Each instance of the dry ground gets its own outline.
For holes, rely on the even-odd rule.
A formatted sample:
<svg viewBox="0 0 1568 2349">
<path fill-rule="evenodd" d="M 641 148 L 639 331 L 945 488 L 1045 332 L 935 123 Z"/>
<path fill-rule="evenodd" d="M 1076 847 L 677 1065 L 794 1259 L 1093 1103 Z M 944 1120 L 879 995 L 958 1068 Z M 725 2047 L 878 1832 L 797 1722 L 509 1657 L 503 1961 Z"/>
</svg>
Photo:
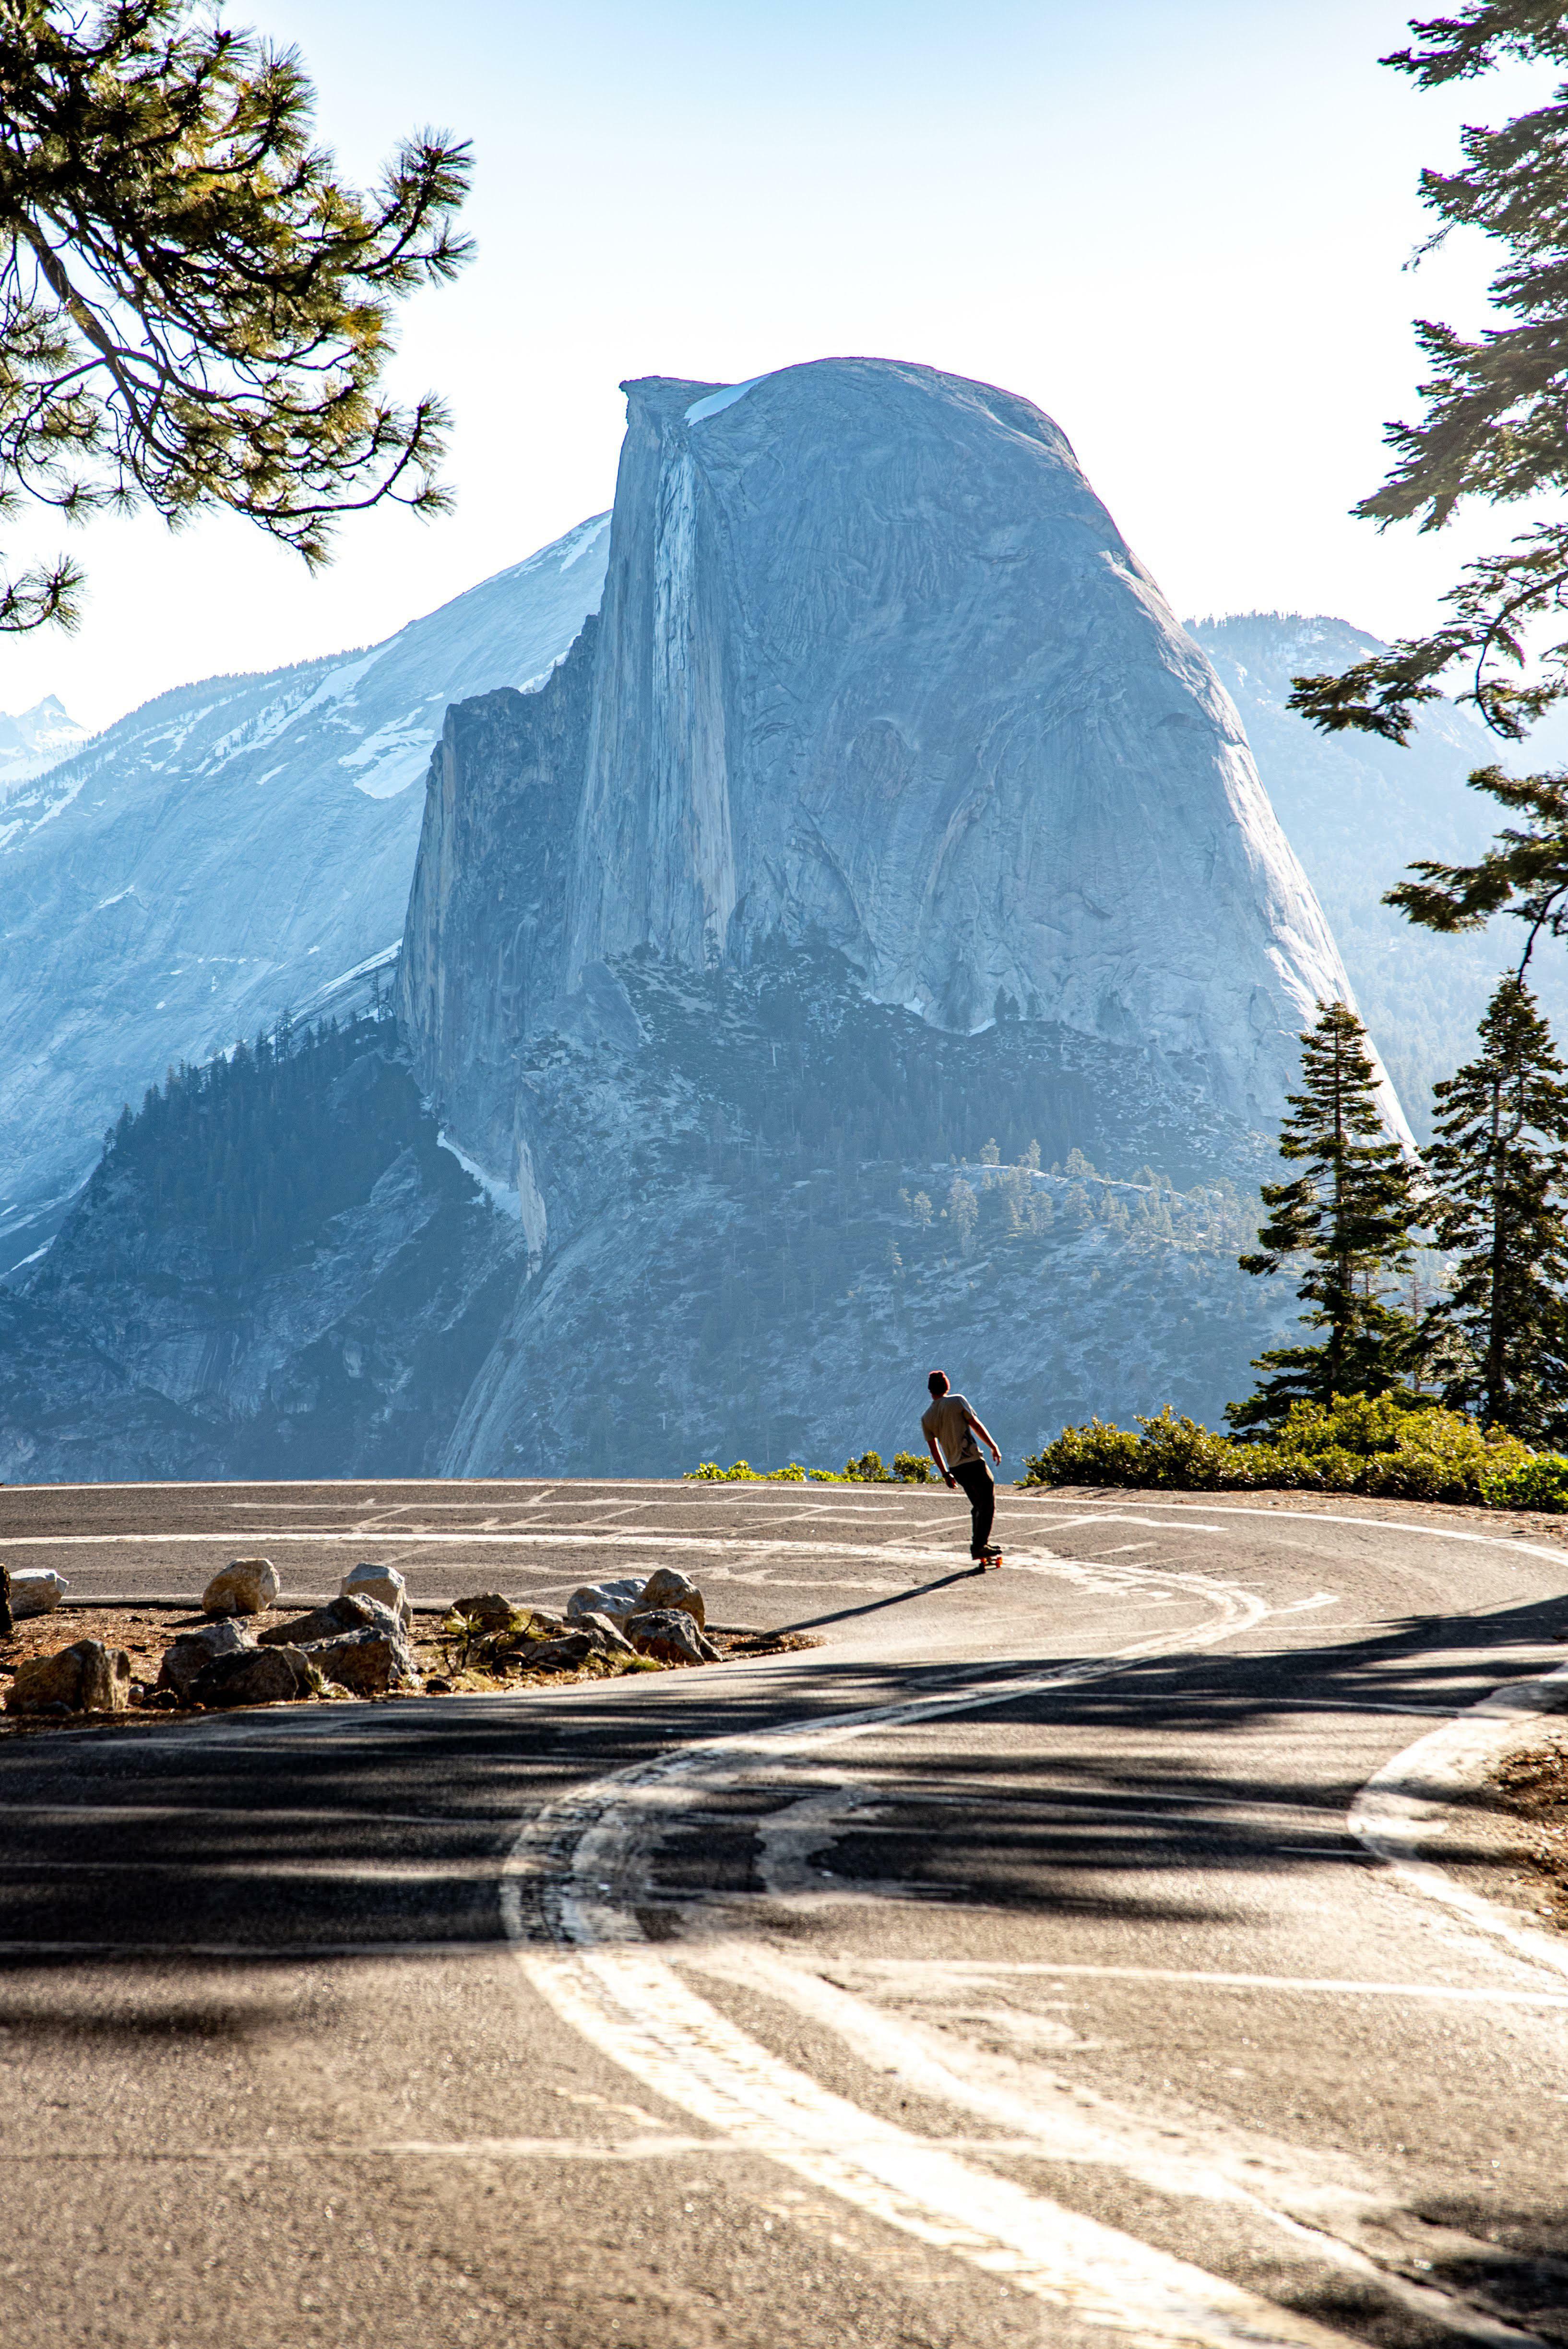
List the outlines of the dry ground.
<svg viewBox="0 0 1568 2349">
<path fill-rule="evenodd" d="M 64 1605 L 49 1613 L 21 1619 L 10 1640 L 0 1638 L 0 1707 L 19 1663 L 91 1638 L 129 1652 L 132 1671 L 131 1712 L 118 1719 L 168 1723 L 170 1713 L 150 1703 L 157 1683 L 163 1653 L 178 1636 L 213 1619 L 191 1607 L 144 1602 L 133 1606 Z M 484 1694 L 569 1685 L 584 1681 L 616 1677 L 624 1670 L 662 1671 L 692 1669 L 642 1658 L 631 1668 L 594 1658 L 576 1671 L 542 1671 L 457 1664 L 453 1643 L 441 1636 L 443 1609 L 416 1609 L 410 1641 L 422 1678 L 438 1683 L 429 1693 Z M 819 1642 L 797 1634 L 709 1629 L 708 1635 L 727 1661 L 817 1646 Z M 67 1731 L 91 1718 L 20 1718 L 0 1712 L 0 1736 Z M 244 1620 L 257 1632 L 298 1616 L 300 1606 L 287 1603 Z M 310 1701 L 350 1704 L 387 1701 L 344 1696 Z"/>
</svg>

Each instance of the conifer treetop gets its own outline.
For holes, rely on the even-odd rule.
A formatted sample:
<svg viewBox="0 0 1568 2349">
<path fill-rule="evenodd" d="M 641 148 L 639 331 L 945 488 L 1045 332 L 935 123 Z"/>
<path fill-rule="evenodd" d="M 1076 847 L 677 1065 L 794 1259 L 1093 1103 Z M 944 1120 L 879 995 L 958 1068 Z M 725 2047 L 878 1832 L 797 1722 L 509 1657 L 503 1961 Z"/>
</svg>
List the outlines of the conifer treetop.
<svg viewBox="0 0 1568 2349">
<path fill-rule="evenodd" d="M 1436 1245 L 1455 1257 L 1450 1286 L 1424 1319 L 1422 1347 L 1444 1372 L 1443 1401 L 1529 1441 L 1560 1442 L 1568 1432 L 1568 1222 L 1563 1204 L 1568 1186 L 1568 1073 L 1529 989 L 1516 975 L 1501 981 L 1480 1027 L 1478 1056 L 1435 1088 L 1435 1139 L 1426 1156 L 1433 1187 L 1431 1219 Z"/>
<path fill-rule="evenodd" d="M 1347 1004 L 1319 1004 L 1319 1019 L 1302 1037 L 1303 1088 L 1290 1096 L 1278 1145 L 1282 1157 L 1305 1168 L 1294 1180 L 1261 1186 L 1265 1219 L 1258 1233 L 1258 1248 L 1238 1259 L 1243 1271 L 1267 1277 L 1293 1266 L 1306 1325 L 1324 1333 L 1320 1341 L 1271 1350 L 1253 1365 L 1268 1374 L 1246 1403 L 1229 1406 L 1226 1418 L 1241 1432 L 1274 1426 L 1295 1401 L 1328 1402 L 1337 1396 L 1395 1392 L 1407 1373 L 1413 1328 L 1409 1316 L 1386 1301 L 1391 1280 L 1409 1268 L 1411 1243 L 1420 1217 L 1417 1167 L 1385 1129 L 1375 1068 L 1361 1022 Z"/>
<path fill-rule="evenodd" d="M 1380 527 L 1411 519 L 1424 531 L 1441 530 L 1467 500 L 1501 505 L 1568 488 L 1568 440 L 1562 425 L 1568 388 L 1568 80 L 1545 101 L 1493 128 L 1473 125 L 1462 131 L 1457 168 L 1422 171 L 1419 195 L 1438 223 L 1428 251 L 1458 228 L 1479 228 L 1502 249 L 1489 291 L 1496 323 L 1472 337 L 1430 317 L 1416 320 L 1416 336 L 1428 369 L 1418 420 L 1387 423 L 1384 436 L 1395 460 L 1386 481 L 1354 510 Z M 1427 635 L 1407 638 L 1338 675 L 1297 678 L 1292 703 L 1325 730 L 1356 729 L 1406 741 L 1421 706 L 1446 689 L 1440 680 L 1458 667 L 1460 694 L 1501 736 L 1517 740 L 1544 709 L 1568 694 L 1568 638 L 1534 647 L 1535 674 L 1526 677 L 1532 631 L 1568 613 L 1568 523 L 1548 518 L 1463 568 L 1445 597 L 1449 616 Z M 1381 60 L 1424 88 L 1479 78 L 1506 59 L 1568 67 L 1568 18 L 1547 0 L 1475 0 L 1453 16 L 1412 22 L 1414 43 Z"/>
<path fill-rule="evenodd" d="M 402 407 L 380 393 L 396 305 L 419 285 L 450 279 L 471 250 L 454 230 L 471 168 L 468 147 L 429 129 L 402 142 L 372 191 L 353 188 L 312 136 L 315 92 L 296 54 L 227 25 L 197 0 L 113 0 L 92 14 L 55 0 L 0 0 L 0 517 L 36 499 L 77 521 L 99 509 L 149 504 L 173 526 L 211 505 L 238 511 L 315 565 L 326 559 L 333 518 L 390 498 L 428 513 L 448 502 L 436 477 L 448 416 L 433 395 Z M 75 624 L 83 576 L 64 559 L 0 581 L 0 630 Z"/>
</svg>

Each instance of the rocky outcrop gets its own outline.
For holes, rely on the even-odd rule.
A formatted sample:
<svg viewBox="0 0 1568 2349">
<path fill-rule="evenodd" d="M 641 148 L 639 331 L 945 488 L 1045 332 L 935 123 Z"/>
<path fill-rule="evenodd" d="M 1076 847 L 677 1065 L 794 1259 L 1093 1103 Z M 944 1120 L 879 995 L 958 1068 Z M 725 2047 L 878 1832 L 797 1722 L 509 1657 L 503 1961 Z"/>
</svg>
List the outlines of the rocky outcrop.
<svg viewBox="0 0 1568 2349">
<path fill-rule="evenodd" d="M 82 1208 L 0 1324 L 17 1342 L 0 1361 L 0 1455 L 36 1474 L 88 1473 L 72 1392 L 137 1473 L 666 1473 L 707 1458 L 830 1461 L 912 1441 L 933 1361 L 975 1390 L 1013 1462 L 1067 1418 L 1177 1405 L 1212 1421 L 1295 1317 L 1291 1291 L 1235 1270 L 1315 999 L 1350 992 L 1332 937 L 1263 792 L 1232 702 L 1090 489 L 1057 428 L 1025 400 L 922 367 L 829 360 L 728 389 L 660 379 L 633 385 L 602 610 L 549 676 L 451 709 L 428 772 L 397 988 L 409 1079 L 377 1043 L 339 1075 L 321 1046 L 312 1136 L 330 1099 L 335 1147 L 262 1154 L 279 1193 L 253 1203 L 274 1253 L 202 1237 L 201 1199 L 158 1221 L 174 1184 L 119 1140 Z M 291 1169 L 331 1172 L 292 1205 Z"/>
<path fill-rule="evenodd" d="M 855 359 L 787 369 L 733 396 L 661 378 L 632 385 L 601 617 L 531 707 L 501 694 L 452 714 L 432 771 L 399 978 L 399 1007 L 419 1075 L 457 1139 L 525 1204 L 536 1257 L 549 1237 L 550 1192 L 514 1077 L 513 1056 L 547 1032 L 637 1040 L 619 968 L 634 953 L 690 970 L 748 969 L 766 950 L 811 940 L 842 955 L 866 1000 L 910 1008 L 928 1027 L 973 1035 L 1006 1012 L 1163 1058 L 1195 1076 L 1209 1105 L 1249 1126 L 1269 1124 L 1296 1071 L 1296 1037 L 1318 999 L 1350 992 L 1326 925 L 1264 793 L 1232 704 L 1087 483 L 1063 435 L 1026 400 L 930 369 Z"/>
<path fill-rule="evenodd" d="M 967 1034 L 991 1022 L 1000 996 L 1026 1015 L 1200 1061 L 1219 1100 L 1255 1120 L 1270 1117 L 1295 1069 L 1295 1036 L 1317 997 L 1345 988 L 1334 944 L 1257 780 L 1245 740 L 1211 670 L 1088 486 L 1064 436 L 1027 400 L 927 368 L 849 359 L 786 369 L 727 398 L 661 379 L 630 386 L 578 833 L 566 979 L 641 947 L 691 968 L 748 960 L 762 939 L 818 935 L 855 964 L 872 999 L 915 1006 L 932 1024 Z"/>
</svg>

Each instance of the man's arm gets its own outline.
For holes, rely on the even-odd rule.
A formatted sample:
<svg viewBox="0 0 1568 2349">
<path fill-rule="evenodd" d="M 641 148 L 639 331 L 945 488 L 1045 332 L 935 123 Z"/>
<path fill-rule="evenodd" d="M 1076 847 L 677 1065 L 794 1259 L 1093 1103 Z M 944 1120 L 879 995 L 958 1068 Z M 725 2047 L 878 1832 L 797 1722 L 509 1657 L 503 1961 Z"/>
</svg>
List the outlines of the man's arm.
<svg viewBox="0 0 1568 2349">
<path fill-rule="evenodd" d="M 935 1437 L 927 1435 L 928 1448 L 944 1481 L 950 1489 L 956 1484 L 945 1463 Z"/>
<path fill-rule="evenodd" d="M 979 1420 L 973 1413 L 966 1410 L 967 1426 L 991 1449 L 995 1462 L 999 1467 L 1001 1455 L 998 1446 Z"/>
</svg>

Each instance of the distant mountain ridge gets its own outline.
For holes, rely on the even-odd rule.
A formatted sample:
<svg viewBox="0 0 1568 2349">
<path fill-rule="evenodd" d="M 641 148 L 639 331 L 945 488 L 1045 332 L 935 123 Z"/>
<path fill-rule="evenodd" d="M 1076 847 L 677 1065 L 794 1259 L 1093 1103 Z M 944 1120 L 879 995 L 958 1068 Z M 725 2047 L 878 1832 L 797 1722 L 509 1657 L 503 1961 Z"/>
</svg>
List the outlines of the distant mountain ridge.
<svg viewBox="0 0 1568 2349">
<path fill-rule="evenodd" d="M 8 788 L 45 771 L 90 740 L 92 732 L 71 719 L 56 696 L 46 696 L 27 710 L 14 716 L 0 711 L 0 803 Z"/>
<path fill-rule="evenodd" d="M 1491 841 L 1501 812 L 1492 801 L 1465 787 L 1471 770 L 1500 763 L 1520 772 L 1568 759 L 1568 719 L 1554 713 L 1522 745 L 1504 745 L 1466 709 L 1446 701 L 1428 706 L 1408 749 L 1361 733 L 1320 734 L 1287 706 L 1294 675 L 1339 670 L 1385 647 L 1367 632 L 1332 616 L 1255 612 L 1187 623 L 1233 701 L 1276 813 L 1313 883 L 1339 945 L 1362 1011 L 1418 1139 L 1429 1131 L 1430 1087 L 1467 1057 L 1481 1011 L 1501 971 L 1514 965 L 1523 940 L 1515 923 L 1496 920 L 1482 933 L 1446 937 L 1418 928 L 1380 901 L 1417 857 L 1472 861 Z M 1568 1041 L 1568 957 L 1546 941 L 1532 963 L 1532 981 L 1560 1037 Z"/>
<path fill-rule="evenodd" d="M 0 800 L 0 1270 L 36 1249 L 95 1162 L 104 1127 L 175 1061 L 200 1061 L 293 1013 L 362 1001 L 398 947 L 418 838 L 424 776 L 448 702 L 503 684 L 530 693 L 546 679 L 599 601 L 608 542 L 608 516 L 597 516 L 377 646 L 263 675 L 218 677 L 163 694 Z"/>
</svg>

